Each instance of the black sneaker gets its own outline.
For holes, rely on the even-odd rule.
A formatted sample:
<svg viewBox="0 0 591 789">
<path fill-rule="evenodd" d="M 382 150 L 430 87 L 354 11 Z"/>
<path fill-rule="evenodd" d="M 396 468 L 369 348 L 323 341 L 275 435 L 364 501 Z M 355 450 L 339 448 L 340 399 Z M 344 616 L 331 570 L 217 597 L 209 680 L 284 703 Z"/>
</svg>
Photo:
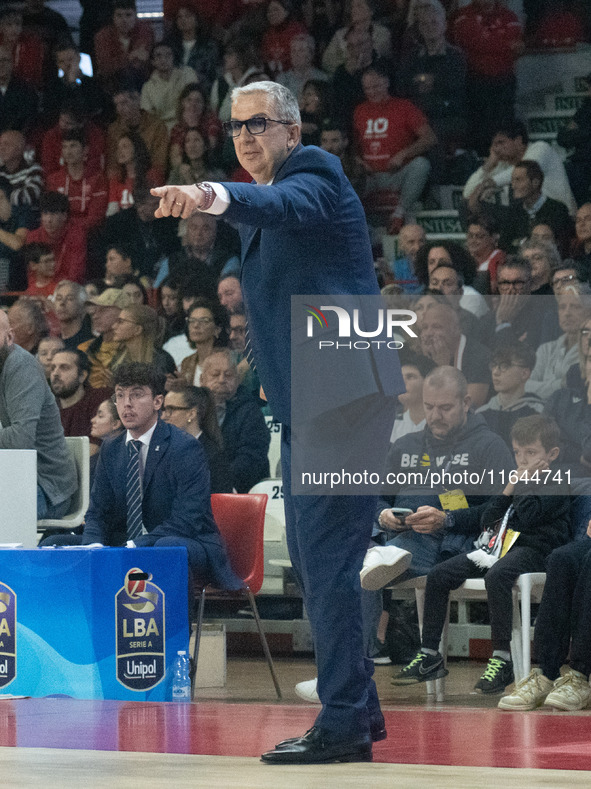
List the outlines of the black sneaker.
<svg viewBox="0 0 591 789">
<path fill-rule="evenodd" d="M 408 685 L 437 679 L 446 676 L 449 672 L 444 666 L 442 654 L 430 655 L 420 651 L 413 660 L 398 673 L 393 676 L 391 682 L 394 685 Z"/>
<path fill-rule="evenodd" d="M 479 690 L 484 694 L 493 694 L 502 693 L 508 685 L 514 682 L 514 676 L 513 665 L 511 661 L 507 661 L 501 658 L 493 658 L 489 659 L 486 669 L 483 674 L 474 687 L 475 690 Z"/>
</svg>

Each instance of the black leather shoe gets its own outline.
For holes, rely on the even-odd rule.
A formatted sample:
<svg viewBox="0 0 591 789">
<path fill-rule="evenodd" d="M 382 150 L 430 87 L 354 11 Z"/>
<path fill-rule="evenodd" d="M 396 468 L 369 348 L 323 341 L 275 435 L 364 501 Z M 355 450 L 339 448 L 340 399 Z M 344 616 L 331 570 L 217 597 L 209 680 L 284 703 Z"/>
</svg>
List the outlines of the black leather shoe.
<svg viewBox="0 0 591 789">
<path fill-rule="evenodd" d="M 383 715 L 380 711 L 378 714 L 371 717 L 370 720 L 370 734 L 372 742 L 378 742 L 387 738 L 387 731 L 385 725 L 385 720 Z M 282 749 L 290 746 L 297 740 L 302 738 L 289 738 L 282 741 L 275 746 L 275 749 Z M 305 738 L 313 729 L 309 729 L 304 736 Z"/>
<path fill-rule="evenodd" d="M 344 739 L 335 740 L 328 736 L 327 732 L 318 727 L 313 727 L 302 737 L 281 743 L 272 751 L 264 753 L 261 757 L 262 761 L 273 764 L 310 764 L 336 762 L 363 762 L 372 761 L 372 745 L 370 736 L 361 736 L 351 739 Z"/>
<path fill-rule="evenodd" d="M 370 735 L 373 742 L 378 742 L 387 738 L 387 732 L 384 717 L 380 710 L 380 712 L 370 717 Z"/>
</svg>

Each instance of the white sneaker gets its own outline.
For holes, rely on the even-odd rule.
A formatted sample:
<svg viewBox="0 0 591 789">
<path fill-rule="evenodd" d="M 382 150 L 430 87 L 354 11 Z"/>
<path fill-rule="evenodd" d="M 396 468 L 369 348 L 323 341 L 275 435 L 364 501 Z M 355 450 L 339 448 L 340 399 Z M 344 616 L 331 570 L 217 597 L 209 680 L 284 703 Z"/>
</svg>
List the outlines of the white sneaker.
<svg viewBox="0 0 591 789">
<path fill-rule="evenodd" d="M 369 549 L 365 556 L 362 569 L 360 573 L 361 585 L 363 589 L 374 591 L 381 589 L 407 570 L 412 560 L 412 555 L 409 551 L 393 546 L 376 546 Z"/>
<path fill-rule="evenodd" d="M 317 692 L 317 678 L 299 683 L 295 685 L 295 691 L 297 696 L 310 703 L 319 704 L 321 703 Z"/>
<path fill-rule="evenodd" d="M 564 711 L 575 711 L 584 709 L 587 705 L 591 697 L 591 689 L 587 677 L 583 674 L 571 669 L 566 674 L 555 681 L 554 688 L 547 697 L 544 703 L 546 705 Z"/>
<path fill-rule="evenodd" d="M 528 676 L 519 682 L 515 687 L 512 693 L 502 698 L 498 703 L 498 707 L 503 710 L 524 711 L 532 710 L 540 707 L 554 686 L 554 683 L 543 674 L 540 668 L 533 668 Z"/>
</svg>

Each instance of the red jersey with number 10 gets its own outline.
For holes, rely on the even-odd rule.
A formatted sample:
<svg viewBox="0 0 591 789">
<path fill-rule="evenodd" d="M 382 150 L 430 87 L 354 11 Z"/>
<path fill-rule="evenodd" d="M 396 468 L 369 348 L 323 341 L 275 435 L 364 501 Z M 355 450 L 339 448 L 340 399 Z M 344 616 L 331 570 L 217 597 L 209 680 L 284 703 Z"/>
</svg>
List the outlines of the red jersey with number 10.
<svg viewBox="0 0 591 789">
<path fill-rule="evenodd" d="M 366 101 L 357 106 L 354 112 L 354 129 L 358 151 L 367 165 L 375 172 L 383 172 L 387 170 L 388 163 L 391 157 L 403 150 L 416 141 L 419 129 L 428 124 L 427 117 L 409 100 L 390 97 L 387 101 L 378 103 Z"/>
</svg>

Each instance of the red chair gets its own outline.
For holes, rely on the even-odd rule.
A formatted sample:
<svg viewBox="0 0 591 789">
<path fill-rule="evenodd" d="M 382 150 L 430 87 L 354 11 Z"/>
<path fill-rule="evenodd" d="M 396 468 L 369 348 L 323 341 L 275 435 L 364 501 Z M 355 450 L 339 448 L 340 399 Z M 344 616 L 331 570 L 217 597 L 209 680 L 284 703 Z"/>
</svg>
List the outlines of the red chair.
<svg viewBox="0 0 591 789">
<path fill-rule="evenodd" d="M 195 593 L 199 600 L 193 655 L 194 663 L 194 677 L 196 673 L 206 595 L 212 599 L 225 599 L 244 595 L 250 604 L 258 630 L 263 650 L 271 673 L 277 696 L 281 700 L 282 695 L 256 603 L 255 596 L 262 586 L 264 574 L 264 529 L 265 511 L 268 498 L 266 494 L 212 494 L 211 499 L 213 515 L 220 532 L 225 542 L 231 566 L 234 571 L 243 581 L 243 588 L 237 591 L 221 590 L 196 581 Z"/>
</svg>

